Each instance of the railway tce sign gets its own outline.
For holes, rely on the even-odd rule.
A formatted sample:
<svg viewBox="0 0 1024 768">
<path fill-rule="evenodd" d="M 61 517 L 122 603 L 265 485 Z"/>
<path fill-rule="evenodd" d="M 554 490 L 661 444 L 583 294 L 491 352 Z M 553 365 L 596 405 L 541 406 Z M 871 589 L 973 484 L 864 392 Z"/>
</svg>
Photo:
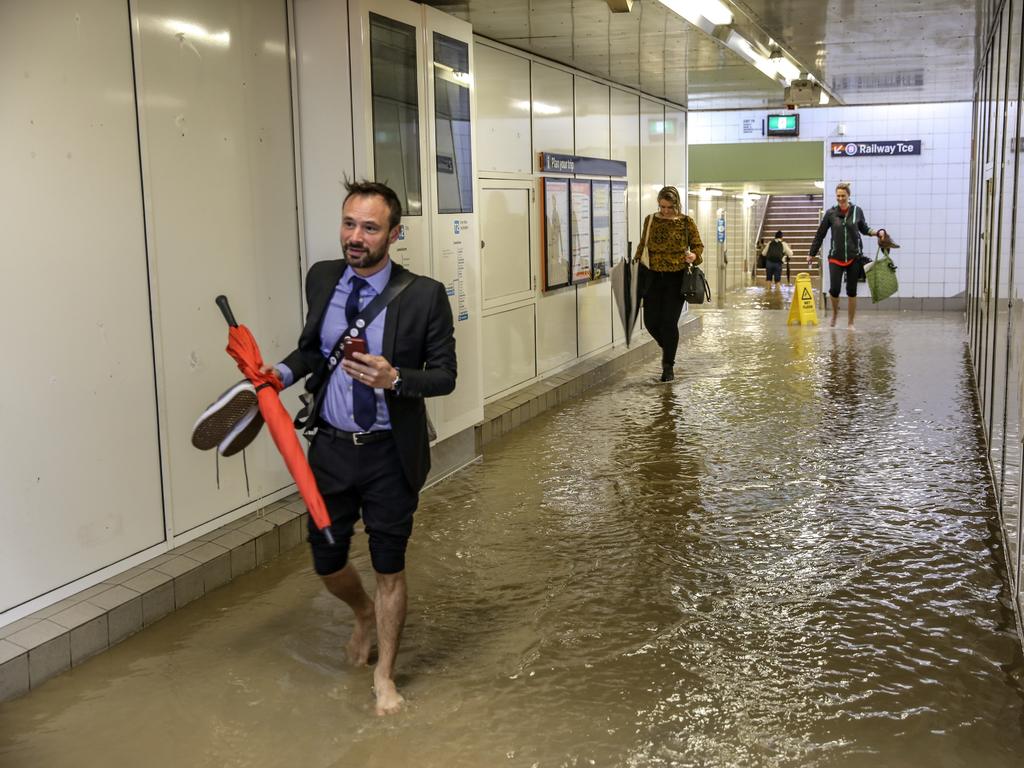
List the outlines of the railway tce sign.
<svg viewBox="0 0 1024 768">
<path fill-rule="evenodd" d="M 919 139 L 911 141 L 879 141 L 857 142 L 831 142 L 831 157 L 876 157 L 921 155 L 922 143 Z"/>
</svg>

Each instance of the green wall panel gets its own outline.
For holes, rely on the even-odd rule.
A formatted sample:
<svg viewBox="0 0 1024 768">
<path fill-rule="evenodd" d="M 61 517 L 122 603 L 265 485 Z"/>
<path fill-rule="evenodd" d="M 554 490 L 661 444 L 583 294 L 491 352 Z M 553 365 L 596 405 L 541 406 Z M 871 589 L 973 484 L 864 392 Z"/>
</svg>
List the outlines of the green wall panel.
<svg viewBox="0 0 1024 768">
<path fill-rule="evenodd" d="M 689 180 L 690 184 L 778 180 L 820 180 L 824 178 L 824 147 L 822 141 L 751 142 L 722 144 L 702 144 L 689 146 Z"/>
</svg>

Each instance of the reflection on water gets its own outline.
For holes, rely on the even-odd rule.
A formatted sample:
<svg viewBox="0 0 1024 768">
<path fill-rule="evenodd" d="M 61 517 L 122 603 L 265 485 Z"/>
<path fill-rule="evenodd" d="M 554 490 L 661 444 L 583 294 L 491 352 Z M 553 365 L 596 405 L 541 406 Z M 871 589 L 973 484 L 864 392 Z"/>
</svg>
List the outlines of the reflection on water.
<svg viewBox="0 0 1024 768">
<path fill-rule="evenodd" d="M 0 706 L 0 766 L 101 766 L 140 763 L 159 766 L 666 766 L 997 766 L 1018 764 L 1023 754 L 1021 660 L 1000 572 L 1002 563 L 963 350 L 963 329 L 955 317 L 868 316 L 859 333 L 784 326 L 783 313 L 705 311 L 703 333 L 685 343 L 674 385 L 656 385 L 656 363 L 620 378 L 489 446 L 484 462 L 425 493 L 410 554 L 410 616 L 398 669 L 410 710 L 383 721 L 372 716 L 371 672 L 342 667 L 340 650 L 351 624 L 344 608 L 321 591 L 300 549 L 212 594 L 19 701 Z M 356 562 L 367 569 L 364 540 Z"/>
</svg>

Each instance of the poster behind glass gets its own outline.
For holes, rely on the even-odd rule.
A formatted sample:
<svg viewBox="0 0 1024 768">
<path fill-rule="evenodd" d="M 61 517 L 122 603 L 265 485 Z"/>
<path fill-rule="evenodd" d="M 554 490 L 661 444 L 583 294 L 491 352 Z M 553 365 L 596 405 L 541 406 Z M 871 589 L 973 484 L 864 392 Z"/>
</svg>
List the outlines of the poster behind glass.
<svg viewBox="0 0 1024 768">
<path fill-rule="evenodd" d="M 569 180 L 554 178 L 542 178 L 544 207 L 545 251 L 544 289 L 548 290 L 565 286 L 570 284 L 570 229 Z"/>
<path fill-rule="evenodd" d="M 612 238 L 611 213 L 611 190 L 610 181 L 591 181 L 592 197 L 592 266 L 594 279 L 600 279 L 608 276 L 611 268 L 611 244 Z"/>
<path fill-rule="evenodd" d="M 384 180 L 396 193 L 402 205 L 403 215 L 420 216 L 423 212 L 420 172 L 418 95 L 417 86 L 417 30 L 413 27 L 371 12 L 369 16 L 370 26 L 371 83 L 373 98 L 372 116 L 375 178 Z"/>
<path fill-rule="evenodd" d="M 611 181 L 611 267 L 628 257 L 627 188 L 628 184 L 624 181 Z"/>
<path fill-rule="evenodd" d="M 572 283 L 581 283 L 590 281 L 593 273 L 592 227 L 592 199 L 591 182 L 587 180 L 572 180 L 571 189 Z"/>
<path fill-rule="evenodd" d="M 473 186 L 471 152 L 471 136 L 468 43 L 434 32 L 434 73 L 436 164 L 439 214 L 473 212 Z"/>
</svg>

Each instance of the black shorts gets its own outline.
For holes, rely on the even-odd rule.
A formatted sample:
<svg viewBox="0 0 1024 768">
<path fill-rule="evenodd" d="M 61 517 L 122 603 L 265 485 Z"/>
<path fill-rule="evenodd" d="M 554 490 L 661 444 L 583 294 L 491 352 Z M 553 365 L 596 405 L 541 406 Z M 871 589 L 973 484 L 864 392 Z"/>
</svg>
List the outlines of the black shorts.
<svg viewBox="0 0 1024 768">
<path fill-rule="evenodd" d="M 860 279 L 863 268 L 858 258 L 846 267 L 829 262 L 829 294 L 833 297 L 838 298 L 840 294 L 840 287 L 844 274 L 846 281 L 846 296 L 855 298 L 857 294 L 857 284 Z"/>
<path fill-rule="evenodd" d="M 309 451 L 309 461 L 332 522 L 330 527 L 336 543 L 332 546 L 310 518 L 308 540 L 311 545 L 314 569 L 320 576 L 338 572 L 346 565 L 355 524 L 361 517 L 368 535 L 371 560 L 375 571 L 386 574 L 404 571 L 407 542 L 412 530 L 414 512 L 418 504 L 418 493 L 411 489 L 402 470 L 394 440 L 390 438 L 358 446 L 340 437 L 334 437 L 321 432 L 316 435 Z"/>
</svg>

